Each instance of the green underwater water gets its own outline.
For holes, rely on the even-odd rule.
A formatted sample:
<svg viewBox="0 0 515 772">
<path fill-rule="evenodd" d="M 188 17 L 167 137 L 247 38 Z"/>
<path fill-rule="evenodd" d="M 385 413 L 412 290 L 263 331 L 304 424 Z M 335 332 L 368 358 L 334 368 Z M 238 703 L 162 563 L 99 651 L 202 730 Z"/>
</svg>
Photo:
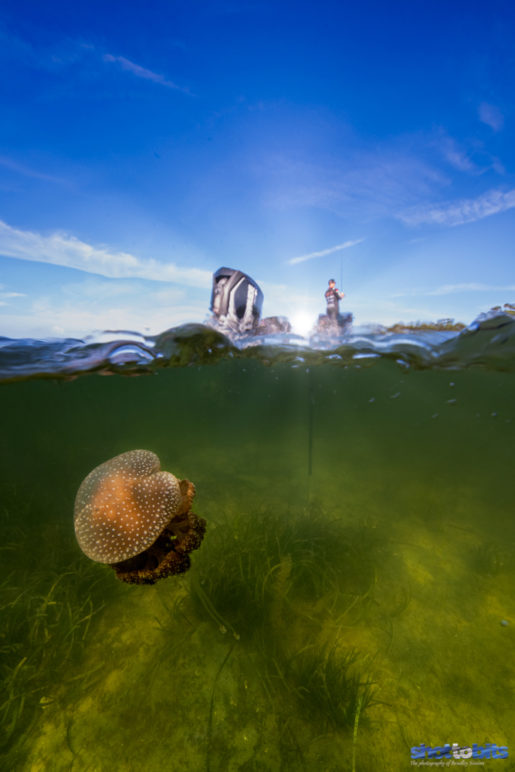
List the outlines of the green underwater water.
<svg viewBox="0 0 515 772">
<path fill-rule="evenodd" d="M 140 377 L 89 375 L 68 381 L 36 380 L 1 384 L 2 428 L 0 471 L 2 582 L 0 592 L 2 768 L 40 770 L 407 770 L 412 746 L 493 742 L 512 751 L 515 722 L 515 542 L 513 464 L 515 421 L 515 375 L 484 370 L 412 371 L 381 360 L 360 368 L 325 364 L 310 368 L 224 360 L 210 366 L 177 367 Z M 143 587 L 119 583 L 110 567 L 91 562 L 78 550 L 73 531 L 73 499 L 83 478 L 102 461 L 137 447 L 157 452 L 163 468 L 196 483 L 194 511 L 208 521 L 206 535 L 188 573 Z M 510 759 L 488 762 L 514 769 Z"/>
</svg>

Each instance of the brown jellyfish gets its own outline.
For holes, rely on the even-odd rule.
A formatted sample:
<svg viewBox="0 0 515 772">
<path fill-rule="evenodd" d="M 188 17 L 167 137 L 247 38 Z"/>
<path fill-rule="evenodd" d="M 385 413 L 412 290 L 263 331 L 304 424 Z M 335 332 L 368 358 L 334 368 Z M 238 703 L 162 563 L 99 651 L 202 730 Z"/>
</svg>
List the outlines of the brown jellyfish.
<svg viewBox="0 0 515 772">
<path fill-rule="evenodd" d="M 119 579 L 128 583 L 152 584 L 162 578 L 187 571 L 190 566 L 189 552 L 200 547 L 207 522 L 190 511 L 196 487 L 188 480 L 178 480 L 172 473 L 161 471 L 158 455 L 146 450 L 134 450 L 121 454 L 98 466 L 84 479 L 77 493 L 74 510 L 74 522 L 77 541 L 83 552 L 94 561 L 111 565 Z"/>
</svg>

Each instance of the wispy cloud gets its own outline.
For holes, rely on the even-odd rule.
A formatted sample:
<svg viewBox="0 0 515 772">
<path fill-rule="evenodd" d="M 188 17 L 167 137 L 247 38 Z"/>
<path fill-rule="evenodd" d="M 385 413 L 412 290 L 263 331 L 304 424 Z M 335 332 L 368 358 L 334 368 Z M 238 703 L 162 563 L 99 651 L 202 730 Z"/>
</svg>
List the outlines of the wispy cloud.
<svg viewBox="0 0 515 772">
<path fill-rule="evenodd" d="M 174 282 L 179 284 L 200 287 L 211 287 L 211 273 L 206 270 L 189 267 L 181 267 L 173 263 L 164 263 L 151 258 L 141 258 L 126 252 L 114 251 L 104 246 L 93 246 L 71 235 L 60 233 L 46 235 L 14 228 L 0 220 L 0 254 L 9 257 L 57 265 L 76 269 L 89 273 L 98 274 L 112 278 L 138 278 Z"/>
<path fill-rule="evenodd" d="M 204 320 L 206 310 L 205 305 L 189 303 L 174 303 L 173 305 L 156 302 L 153 295 L 145 302 L 125 302 L 105 304 L 93 303 L 91 298 L 74 298 L 72 302 L 67 298 L 38 298 L 32 302 L 29 309 L 22 313 L 2 313 L 2 334 L 12 338 L 26 337 L 71 336 L 82 337 L 96 330 L 136 330 L 145 334 L 157 334 L 170 327 L 187 322 Z"/>
<path fill-rule="evenodd" d="M 487 215 L 492 207 L 502 206 L 502 193 L 493 192 L 480 199 L 474 210 L 474 202 L 446 202 L 447 192 L 458 173 L 479 177 L 490 173 L 507 174 L 498 158 L 492 155 L 479 138 L 452 138 L 444 128 L 436 127 L 430 131 L 404 135 L 370 145 L 362 142 L 350 133 L 343 154 L 331 154 L 322 152 L 318 155 L 304 153 L 302 146 L 280 154 L 275 150 L 258 158 L 255 167 L 255 174 L 262 182 L 266 203 L 280 209 L 305 208 L 328 210 L 349 221 L 367 223 L 374 219 L 399 216 L 405 221 L 444 221 L 449 224 L 456 224 Z M 426 202 L 435 202 L 431 207 Z"/>
<path fill-rule="evenodd" d="M 89 71 L 98 69 L 98 61 L 116 66 L 134 76 L 189 95 L 194 96 L 188 87 L 179 85 L 162 74 L 142 66 L 126 57 L 106 52 L 93 43 L 78 39 L 68 38 L 58 41 L 50 47 L 46 47 L 39 44 L 35 46 L 16 36 L 12 31 L 3 27 L 0 20 L 0 59 L 3 55 L 40 70 L 59 71 L 68 68 L 73 65 L 81 65 L 87 67 Z M 170 46 L 181 45 L 180 41 L 171 41 Z"/>
<path fill-rule="evenodd" d="M 288 264 L 292 265 L 308 261 L 315 258 L 320 258 L 325 256 L 354 246 L 364 241 L 364 238 L 355 240 L 351 240 L 335 246 L 326 249 L 295 257 L 288 260 Z"/>
<path fill-rule="evenodd" d="M 0 292 L 0 296 L 4 299 L 9 299 L 21 297 L 26 297 L 26 293 L 14 292 Z"/>
<path fill-rule="evenodd" d="M 10 158 L 4 156 L 0 156 L 0 165 L 9 170 L 24 176 L 48 182 L 60 184 L 67 184 L 65 179 L 44 173 L 20 163 Z"/>
<path fill-rule="evenodd" d="M 387 216 L 414 201 L 418 201 L 434 194 L 434 189 L 448 184 L 449 180 L 440 170 L 421 159 L 411 152 L 404 152 L 400 149 L 386 147 L 372 150 L 349 150 L 343 159 L 323 158 L 319 163 L 275 153 L 260 159 L 259 166 L 255 165 L 255 173 L 264 181 L 268 204 L 280 209 L 312 207 L 331 211 L 341 217 L 366 219 Z"/>
<path fill-rule="evenodd" d="M 405 210 L 396 216 L 407 225 L 414 226 L 425 224 L 437 224 L 445 226 L 455 226 L 473 222 L 495 214 L 504 212 L 515 207 L 515 188 L 507 191 L 491 190 L 474 199 L 464 199 L 454 202 L 448 202 L 441 205 L 422 205 Z"/>
<path fill-rule="evenodd" d="M 502 284 L 496 285 L 488 284 L 477 282 L 469 282 L 467 283 L 459 283 L 442 285 L 433 289 L 422 288 L 406 290 L 392 295 L 391 297 L 395 298 L 411 296 L 440 296 L 463 293 L 476 292 L 484 292 L 515 291 L 515 284 L 511 285 Z"/>
<path fill-rule="evenodd" d="M 460 171 L 472 173 L 477 173 L 482 171 L 472 160 L 467 152 L 460 147 L 453 139 L 445 135 L 441 140 L 441 149 L 444 157 L 451 166 Z"/>
<path fill-rule="evenodd" d="M 13 299 L 19 298 L 26 297 L 25 293 L 23 293 L 12 291 L 5 291 L 5 285 L 0 285 L 0 305 L 5 307 L 9 303 L 5 301 L 10 301 Z"/>
<path fill-rule="evenodd" d="M 496 132 L 500 131 L 504 125 L 504 117 L 499 108 L 491 104 L 483 102 L 479 105 L 478 112 L 480 120 L 491 128 Z"/>
<path fill-rule="evenodd" d="M 107 53 L 102 57 L 105 62 L 116 64 L 122 69 L 131 73 L 137 77 L 154 82 L 165 87 L 183 92 L 192 95 L 188 88 L 180 86 L 174 82 L 166 78 L 161 74 L 152 71 L 139 65 L 136 63 L 122 56 L 117 56 Z"/>
<path fill-rule="evenodd" d="M 0 306 L 4 307 L 10 305 L 9 301 L 13 300 L 11 299 L 26 297 L 24 293 L 15 292 L 11 291 L 5 291 L 5 285 L 0 284 Z"/>
<path fill-rule="evenodd" d="M 491 154 L 478 138 L 468 139 L 461 142 L 448 135 L 443 128 L 438 128 L 428 143 L 428 147 L 436 149 L 446 162 L 456 170 L 476 176 L 492 171 L 501 174 L 505 174 L 505 170 L 499 159 Z"/>
<path fill-rule="evenodd" d="M 515 290 L 515 285 L 489 285 L 481 283 L 460 283 L 454 284 L 444 285 L 433 290 L 425 292 L 425 294 L 433 296 L 444 295 L 467 292 L 474 292 L 511 291 Z"/>
</svg>

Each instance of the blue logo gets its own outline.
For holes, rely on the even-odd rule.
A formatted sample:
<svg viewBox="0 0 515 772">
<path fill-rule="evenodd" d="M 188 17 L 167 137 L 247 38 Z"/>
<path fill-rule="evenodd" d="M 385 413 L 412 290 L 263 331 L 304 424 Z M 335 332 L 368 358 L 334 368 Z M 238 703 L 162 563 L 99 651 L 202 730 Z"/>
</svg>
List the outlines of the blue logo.
<svg viewBox="0 0 515 772">
<path fill-rule="evenodd" d="M 427 746 L 423 744 L 411 748 L 411 760 L 418 760 L 426 759 L 431 761 L 444 760 L 467 760 L 506 759 L 509 755 L 507 746 L 502 746 L 492 743 L 486 743 L 481 746 L 475 743 L 469 746 L 460 746 L 458 743 L 446 744 L 442 746 Z"/>
</svg>

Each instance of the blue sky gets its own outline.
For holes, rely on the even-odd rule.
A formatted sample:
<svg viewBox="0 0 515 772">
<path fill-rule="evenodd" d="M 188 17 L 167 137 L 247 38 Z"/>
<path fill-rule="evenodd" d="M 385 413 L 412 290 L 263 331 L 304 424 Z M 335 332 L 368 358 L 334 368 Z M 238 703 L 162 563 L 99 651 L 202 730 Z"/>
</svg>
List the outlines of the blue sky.
<svg viewBox="0 0 515 772">
<path fill-rule="evenodd" d="M 429 320 L 450 317 L 469 322 L 481 311 L 515 299 L 515 105 L 515 13 L 510 2 L 324 2 L 156 0 L 128 2 L 2 0 L 0 11 L 0 321 L 0 333 L 11 337 L 79 335 L 98 329 L 127 329 L 156 333 L 180 322 L 204 320 L 208 310 L 212 272 L 222 265 L 241 268 L 260 282 L 265 294 L 264 315 L 286 314 L 300 325 L 324 310 L 323 291 L 333 275 L 347 294 L 341 310 L 353 311 L 357 323 Z"/>
</svg>

